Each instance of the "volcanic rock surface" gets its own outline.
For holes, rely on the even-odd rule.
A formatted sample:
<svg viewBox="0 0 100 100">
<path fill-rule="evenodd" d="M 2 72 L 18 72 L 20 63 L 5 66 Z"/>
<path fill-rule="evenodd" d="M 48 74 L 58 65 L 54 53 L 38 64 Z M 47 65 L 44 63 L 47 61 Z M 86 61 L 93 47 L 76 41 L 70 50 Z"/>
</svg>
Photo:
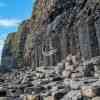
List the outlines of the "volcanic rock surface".
<svg viewBox="0 0 100 100">
<path fill-rule="evenodd" d="M 18 27 L 18 31 L 14 33 L 10 33 L 5 41 L 5 44 L 3 50 L 1 63 L 0 84 L 0 96 L 4 97 L 5 96 L 13 96 L 6 98 L 0 98 L 2 100 L 17 100 L 15 99 L 22 100 L 99 100 L 100 96 L 100 51 L 100 0 L 36 0 L 33 10 L 31 18 L 22 22 Z"/>
</svg>

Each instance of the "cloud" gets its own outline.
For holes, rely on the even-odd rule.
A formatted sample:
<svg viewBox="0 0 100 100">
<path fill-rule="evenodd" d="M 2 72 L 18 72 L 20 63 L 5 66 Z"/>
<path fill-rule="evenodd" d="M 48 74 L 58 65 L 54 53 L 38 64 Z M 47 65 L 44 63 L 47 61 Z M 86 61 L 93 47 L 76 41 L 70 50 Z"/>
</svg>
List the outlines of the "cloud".
<svg viewBox="0 0 100 100">
<path fill-rule="evenodd" d="M 0 2 L 0 7 L 6 7 L 8 5 L 2 2 Z"/>
<path fill-rule="evenodd" d="M 21 21 L 22 20 L 14 19 L 0 19 L 0 27 L 17 27 Z"/>
</svg>

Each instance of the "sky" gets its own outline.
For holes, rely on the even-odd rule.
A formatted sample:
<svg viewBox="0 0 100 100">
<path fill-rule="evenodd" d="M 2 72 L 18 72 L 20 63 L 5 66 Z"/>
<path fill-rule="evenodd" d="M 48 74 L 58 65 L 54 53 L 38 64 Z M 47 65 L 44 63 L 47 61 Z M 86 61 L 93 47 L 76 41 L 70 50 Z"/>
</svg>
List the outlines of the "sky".
<svg viewBox="0 0 100 100">
<path fill-rule="evenodd" d="M 4 42 L 4 41 L 6 38 L 8 34 L 8 33 L 17 31 L 18 24 L 22 22 L 24 20 L 30 17 L 32 12 L 32 8 L 35 1 L 36 0 L 0 0 L 0 58 L 1 56 L 2 50 Z"/>
</svg>

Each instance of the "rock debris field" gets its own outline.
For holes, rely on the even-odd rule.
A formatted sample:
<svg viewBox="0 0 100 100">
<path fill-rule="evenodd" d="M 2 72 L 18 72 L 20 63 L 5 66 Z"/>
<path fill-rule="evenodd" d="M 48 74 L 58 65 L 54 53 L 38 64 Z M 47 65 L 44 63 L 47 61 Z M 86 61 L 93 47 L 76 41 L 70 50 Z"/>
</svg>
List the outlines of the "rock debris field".
<svg viewBox="0 0 100 100">
<path fill-rule="evenodd" d="M 0 100 L 100 100 L 100 84 L 99 73 L 92 69 L 91 67 L 93 66 L 93 67 L 98 65 L 100 57 L 92 58 L 91 60 L 87 61 L 86 61 L 80 64 L 80 60 L 79 60 L 78 56 L 74 56 L 70 55 L 68 57 L 56 66 L 44 66 L 38 67 L 34 70 L 29 68 L 25 69 L 25 68 L 13 70 L 14 71 L 3 74 L 0 74 Z M 88 65 L 88 70 L 87 68 Z M 90 70 L 89 68 L 90 65 Z"/>
</svg>

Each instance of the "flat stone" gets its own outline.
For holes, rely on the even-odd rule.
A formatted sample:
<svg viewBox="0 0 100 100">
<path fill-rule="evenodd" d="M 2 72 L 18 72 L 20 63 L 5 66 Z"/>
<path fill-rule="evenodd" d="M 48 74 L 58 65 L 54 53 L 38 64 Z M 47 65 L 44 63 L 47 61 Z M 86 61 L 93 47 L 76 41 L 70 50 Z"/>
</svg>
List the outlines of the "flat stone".
<svg viewBox="0 0 100 100">
<path fill-rule="evenodd" d="M 84 85 L 84 83 L 85 82 L 81 81 L 70 80 L 70 85 L 71 89 L 78 90 L 79 90 L 82 85 Z"/>
<path fill-rule="evenodd" d="M 73 79 L 77 78 L 81 78 L 83 75 L 82 74 L 78 72 L 79 73 L 72 73 L 71 78 Z"/>
<path fill-rule="evenodd" d="M 99 80 L 95 82 L 91 85 L 94 86 L 99 86 L 100 88 L 100 80 Z"/>
<path fill-rule="evenodd" d="M 22 99 L 20 100 L 43 100 L 43 97 L 39 96 L 31 95 L 23 95 L 19 97 Z M 19 99 L 18 98 L 18 100 L 19 100 Z"/>
<path fill-rule="evenodd" d="M 7 97 L 0 97 L 0 100 L 8 100 Z"/>
<path fill-rule="evenodd" d="M 62 98 L 61 100 L 81 100 L 80 97 L 81 99 L 81 95 L 79 90 L 73 90 L 71 91 Z"/>
<path fill-rule="evenodd" d="M 91 100 L 100 100 L 100 97 L 95 97 Z"/>
<path fill-rule="evenodd" d="M 70 80 L 72 79 L 65 79 L 64 82 L 65 87 L 66 86 L 70 86 Z"/>
<path fill-rule="evenodd" d="M 48 97 L 44 97 L 43 100 L 54 100 L 56 99 L 52 96 L 46 96 Z"/>
</svg>

